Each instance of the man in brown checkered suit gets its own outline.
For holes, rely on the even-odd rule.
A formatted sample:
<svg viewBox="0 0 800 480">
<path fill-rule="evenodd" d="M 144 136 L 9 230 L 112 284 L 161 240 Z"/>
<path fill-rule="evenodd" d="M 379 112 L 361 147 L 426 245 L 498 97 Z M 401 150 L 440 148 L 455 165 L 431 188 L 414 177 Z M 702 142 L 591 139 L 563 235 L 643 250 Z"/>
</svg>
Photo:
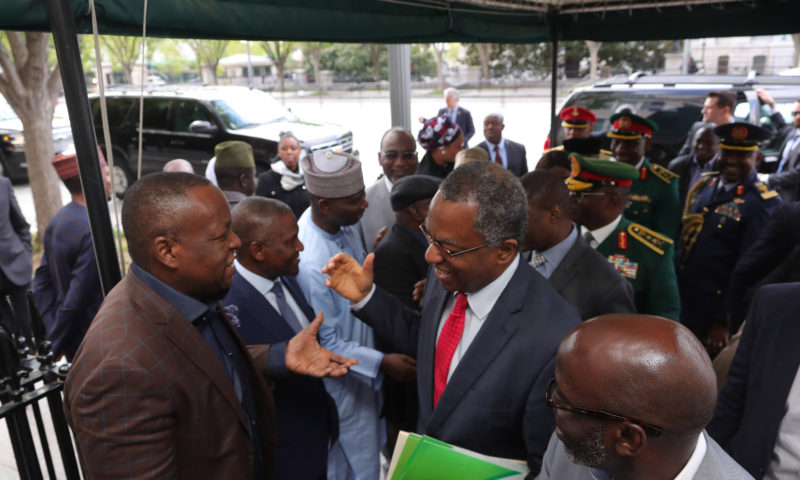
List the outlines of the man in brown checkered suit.
<svg viewBox="0 0 800 480">
<path fill-rule="evenodd" d="M 87 478 L 270 479 L 274 465 L 275 442 L 273 398 L 265 376 L 268 367 L 319 377 L 344 375 L 354 362 L 319 347 L 316 337 L 322 315 L 284 345 L 245 347 L 237 333 L 235 311 L 219 309 L 219 301 L 231 284 L 234 254 L 241 241 L 231 232 L 229 206 L 219 190 L 202 177 L 183 173 L 156 173 L 143 178 L 128 190 L 121 216 L 133 264 L 129 273 L 107 296 L 78 350 L 65 385 L 65 412 L 74 432 Z"/>
</svg>

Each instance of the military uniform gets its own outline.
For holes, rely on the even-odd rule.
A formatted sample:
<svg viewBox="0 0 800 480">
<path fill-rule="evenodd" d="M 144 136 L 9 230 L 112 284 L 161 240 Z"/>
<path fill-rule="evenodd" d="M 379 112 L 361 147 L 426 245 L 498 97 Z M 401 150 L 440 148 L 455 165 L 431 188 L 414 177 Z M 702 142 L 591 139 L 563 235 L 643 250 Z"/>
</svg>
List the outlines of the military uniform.
<svg viewBox="0 0 800 480">
<path fill-rule="evenodd" d="M 615 230 L 597 247 L 597 251 L 603 255 L 634 286 L 634 301 L 638 313 L 656 315 L 678 320 L 680 312 L 680 301 L 674 267 L 674 248 L 672 240 L 661 234 L 623 217 Z"/>
<path fill-rule="evenodd" d="M 705 175 L 692 189 L 687 198 L 687 208 L 689 214 L 684 217 L 684 225 L 678 247 L 678 280 L 683 303 L 681 322 L 703 339 L 713 323 L 725 324 L 726 292 L 730 276 L 740 256 L 754 243 L 776 207 L 782 203 L 778 193 L 768 189 L 765 184 L 757 180 L 755 171 L 729 191 L 719 187 L 721 180 L 718 173 L 712 172 Z"/>
<path fill-rule="evenodd" d="M 711 172 L 704 175 L 689 192 L 678 249 L 677 272 L 682 301 L 681 322 L 693 331 L 701 340 L 705 339 L 711 326 L 715 324 L 724 325 L 727 287 L 734 268 L 741 255 L 754 243 L 776 207 L 782 203 L 779 195 L 757 179 L 755 170 L 743 179 L 727 188 L 721 186 L 722 179 L 719 173 Z M 715 128 L 715 132 L 721 139 L 721 149 L 730 148 L 726 143 L 735 143 L 725 138 L 725 133 L 740 127 L 739 136 L 746 135 L 758 127 L 746 124 L 731 124 Z M 735 150 L 758 149 L 754 141 L 752 147 L 733 146 Z"/>
<path fill-rule="evenodd" d="M 630 199 L 631 203 L 624 213 L 627 218 L 664 234 L 671 239 L 677 238 L 680 224 L 680 208 L 678 192 L 678 175 L 659 165 L 653 164 L 645 158 L 642 165 L 639 169 L 639 178 L 633 181 L 630 192 Z"/>
<path fill-rule="evenodd" d="M 664 235 L 642 225 L 631 221 L 622 216 L 616 227 L 596 248 L 634 287 L 634 302 L 638 313 L 657 315 L 678 321 L 680 313 L 680 301 L 674 267 L 674 250 L 673 241 Z M 585 158 L 573 152 L 570 157 L 572 171 L 566 182 L 571 194 L 579 198 L 583 195 L 602 195 L 607 192 L 592 192 L 598 187 L 630 187 L 637 176 L 637 170 L 632 166 L 625 163 L 596 158 Z M 619 205 L 619 215 L 623 208 Z"/>
</svg>

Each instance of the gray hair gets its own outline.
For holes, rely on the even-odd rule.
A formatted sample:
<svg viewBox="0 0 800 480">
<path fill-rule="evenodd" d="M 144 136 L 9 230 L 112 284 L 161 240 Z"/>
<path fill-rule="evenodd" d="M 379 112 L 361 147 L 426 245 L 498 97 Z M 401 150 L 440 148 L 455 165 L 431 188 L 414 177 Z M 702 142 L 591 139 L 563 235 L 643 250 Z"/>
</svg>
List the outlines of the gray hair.
<svg viewBox="0 0 800 480">
<path fill-rule="evenodd" d="M 457 89 L 452 87 L 449 87 L 444 90 L 444 96 L 447 97 L 448 95 L 457 100 L 460 99 L 460 95 Z"/>
<path fill-rule="evenodd" d="M 477 210 L 474 228 L 481 234 L 490 246 L 498 245 L 507 239 L 515 239 L 520 245 L 525 236 L 527 224 L 527 201 L 525 192 L 519 180 L 511 173 L 500 165 L 489 162 L 472 162 L 463 165 L 451 172 L 441 184 L 440 191 L 444 200 L 477 205 Z"/>
<path fill-rule="evenodd" d="M 491 112 L 493 113 L 490 113 L 484 117 L 484 121 L 489 118 L 492 117 L 497 117 L 502 125 L 504 122 L 504 117 L 502 113 L 495 112 Z"/>
</svg>

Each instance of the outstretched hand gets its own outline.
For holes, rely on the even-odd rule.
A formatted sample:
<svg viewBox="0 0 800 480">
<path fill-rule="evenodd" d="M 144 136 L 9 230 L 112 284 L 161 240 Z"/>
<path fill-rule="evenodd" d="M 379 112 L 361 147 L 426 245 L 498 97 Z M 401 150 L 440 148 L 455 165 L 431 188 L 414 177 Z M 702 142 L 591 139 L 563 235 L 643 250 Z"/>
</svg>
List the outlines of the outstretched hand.
<svg viewBox="0 0 800 480">
<path fill-rule="evenodd" d="M 317 340 L 317 335 L 323 320 L 323 315 L 321 311 L 314 320 L 304 329 L 298 333 L 287 343 L 285 357 L 287 368 L 294 373 L 315 377 L 340 377 L 346 374 L 351 366 L 358 364 L 357 360 L 340 356 L 322 347 Z"/>
<path fill-rule="evenodd" d="M 373 268 L 374 254 L 372 253 L 365 258 L 363 266 L 359 264 L 356 260 L 344 253 L 339 253 L 328 261 L 327 265 L 322 269 L 322 273 L 330 276 L 325 280 L 326 286 L 352 302 L 357 303 L 366 297 L 372 289 L 373 281 Z"/>
</svg>

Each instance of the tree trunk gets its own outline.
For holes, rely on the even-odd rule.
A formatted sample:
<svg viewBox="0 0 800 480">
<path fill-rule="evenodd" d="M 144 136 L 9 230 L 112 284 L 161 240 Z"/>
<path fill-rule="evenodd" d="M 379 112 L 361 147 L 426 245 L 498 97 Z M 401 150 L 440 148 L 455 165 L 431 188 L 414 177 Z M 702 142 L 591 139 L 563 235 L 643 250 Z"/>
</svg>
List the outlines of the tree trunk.
<svg viewBox="0 0 800 480">
<path fill-rule="evenodd" d="M 437 64 L 437 68 L 438 84 L 440 88 L 444 88 L 445 84 L 443 76 L 443 70 L 444 66 L 443 57 L 444 44 L 433 43 L 432 46 L 435 56 Z"/>
<path fill-rule="evenodd" d="M 29 32 L 24 34 L 17 32 L 6 32 L 10 52 L 0 41 L 0 91 L 22 121 L 25 140 L 25 155 L 28 176 L 34 200 L 37 230 L 42 234 L 50 220 L 62 205 L 60 191 L 60 182 L 51 164 L 53 156 L 52 127 L 53 114 L 58 95 L 61 89 L 60 75 L 57 68 L 51 70 L 48 65 L 49 49 L 49 34 Z M 38 235 L 37 242 L 41 241 L 43 235 Z"/>
<path fill-rule="evenodd" d="M 319 73 L 321 58 L 321 50 L 322 48 L 321 43 L 310 43 L 308 50 L 308 56 L 314 72 L 314 76 L 315 82 L 319 89 L 320 84 Z"/>
<path fill-rule="evenodd" d="M 380 56 L 383 46 L 379 44 L 372 44 L 371 49 L 371 58 L 373 69 L 373 79 L 376 83 L 380 81 Z"/>
<path fill-rule="evenodd" d="M 800 33 L 795 33 L 791 35 L 793 41 L 794 47 L 792 63 L 792 67 L 798 67 L 800 62 Z"/>
<path fill-rule="evenodd" d="M 481 64 L 481 68 L 484 82 L 489 82 L 489 44 L 483 43 L 477 43 L 476 47 L 479 54 Z"/>
<path fill-rule="evenodd" d="M 587 39 L 586 43 L 590 53 L 590 79 L 594 81 L 597 77 L 598 67 L 598 53 L 602 43 L 588 40 Z"/>
</svg>

